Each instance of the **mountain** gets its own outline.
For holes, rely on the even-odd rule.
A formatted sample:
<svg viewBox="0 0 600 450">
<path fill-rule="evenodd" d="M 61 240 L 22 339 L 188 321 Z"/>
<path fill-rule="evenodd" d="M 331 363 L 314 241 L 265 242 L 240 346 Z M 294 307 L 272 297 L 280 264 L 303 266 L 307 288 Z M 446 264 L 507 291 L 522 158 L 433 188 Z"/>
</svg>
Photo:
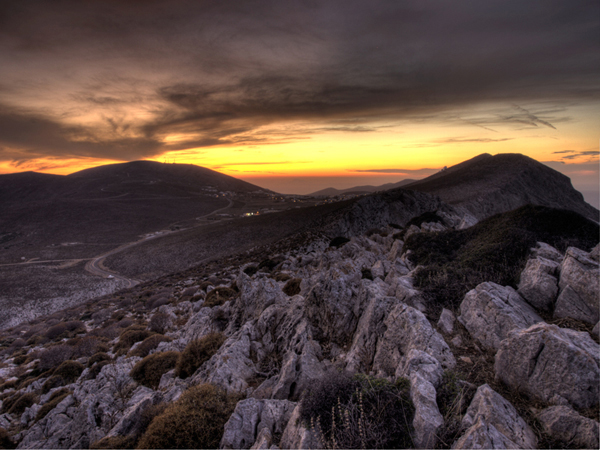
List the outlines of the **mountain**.
<svg viewBox="0 0 600 450">
<path fill-rule="evenodd" d="M 417 180 L 410 179 L 406 179 L 395 183 L 387 183 L 383 185 L 377 186 L 366 185 L 362 186 L 358 186 L 346 189 L 339 190 L 334 188 L 327 188 L 308 195 L 310 196 L 324 196 L 331 197 L 343 194 L 356 194 L 369 193 L 397 188 L 402 187 L 409 184 L 413 183 Z"/>
<path fill-rule="evenodd" d="M 135 161 L 130 163 L 107 165 L 85 170 L 66 176 L 40 174 L 32 172 L 0 175 L 0 238 L 10 236 L 11 240 L 5 247 L 0 259 L 6 262 L 14 259 L 15 253 L 27 259 L 34 257 L 49 259 L 61 258 L 58 249 L 63 243 L 79 243 L 82 257 L 89 253 L 84 244 L 112 246 L 132 240 L 145 233 L 153 232 L 176 222 L 204 215 L 228 205 L 230 201 L 217 193 L 224 191 L 232 191 L 238 193 L 267 192 L 259 187 L 238 179 L 204 168 L 192 165 L 168 164 L 146 161 Z"/>
<path fill-rule="evenodd" d="M 597 222 L 600 218 L 600 211 L 585 202 L 581 193 L 574 189 L 568 177 L 526 156 L 519 154 L 483 154 L 451 167 L 424 179 L 405 186 L 407 188 L 436 195 L 449 204 L 469 212 L 479 220 L 498 213 L 512 210 L 527 204 L 539 205 L 574 211 Z"/>
</svg>

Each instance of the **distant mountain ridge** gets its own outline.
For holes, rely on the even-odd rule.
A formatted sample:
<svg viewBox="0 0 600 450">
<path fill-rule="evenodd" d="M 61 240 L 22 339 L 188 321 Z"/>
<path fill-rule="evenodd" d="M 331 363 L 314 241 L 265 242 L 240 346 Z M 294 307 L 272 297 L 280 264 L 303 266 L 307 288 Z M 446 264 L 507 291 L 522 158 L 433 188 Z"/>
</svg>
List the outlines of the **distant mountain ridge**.
<svg viewBox="0 0 600 450">
<path fill-rule="evenodd" d="M 395 183 L 388 183 L 378 186 L 367 185 L 361 186 L 357 186 L 350 188 L 345 189 L 327 188 L 308 195 L 312 196 L 335 196 L 344 194 L 355 193 L 370 193 L 398 188 L 415 182 L 418 180 L 410 179 L 406 179 Z"/>
<path fill-rule="evenodd" d="M 574 211 L 597 222 L 600 220 L 600 213 L 597 209 L 585 202 L 582 194 L 574 189 L 568 177 L 533 159 L 521 154 L 482 154 L 476 157 L 456 165 L 417 182 L 404 186 L 406 188 L 436 195 L 449 204 L 467 211 L 479 219 L 518 208 L 527 204 L 532 204 Z"/>
</svg>

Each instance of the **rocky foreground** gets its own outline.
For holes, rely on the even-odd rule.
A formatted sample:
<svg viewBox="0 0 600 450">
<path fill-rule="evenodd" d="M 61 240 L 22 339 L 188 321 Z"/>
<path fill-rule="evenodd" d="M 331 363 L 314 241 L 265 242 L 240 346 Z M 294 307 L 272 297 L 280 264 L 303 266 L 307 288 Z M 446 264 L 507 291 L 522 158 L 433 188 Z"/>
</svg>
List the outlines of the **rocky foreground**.
<svg viewBox="0 0 600 450">
<path fill-rule="evenodd" d="M 3 338 L 1 445 L 23 448 L 88 448 L 193 446 L 182 435 L 199 435 L 197 446 L 217 444 L 222 448 L 316 448 L 342 446 L 402 445 L 417 448 L 532 448 L 545 447 L 598 448 L 600 371 L 599 322 L 599 246 L 588 252 L 571 246 L 564 253 L 542 242 L 532 248 L 517 289 L 485 281 L 468 292 L 457 310 L 444 309 L 434 316 L 430 302 L 415 285 L 415 268 L 403 242 L 413 233 L 437 233 L 462 220 L 448 216 L 445 222 L 425 222 L 402 230 L 389 226 L 352 239 L 316 240 L 299 250 L 273 255 L 261 262 L 228 267 L 218 272 L 157 285 L 100 300 L 91 309 L 74 309 L 8 331 Z M 368 401 L 390 394 L 387 413 L 403 404 L 402 440 L 385 441 Z M 343 443 L 338 432 L 345 429 L 348 438 L 351 429 L 357 429 L 356 440 Z M 193 421 L 217 424 L 216 430 L 190 428 Z M 344 394 L 344 386 L 352 386 L 352 392 Z M 328 404 L 327 393 L 336 392 Z"/>
</svg>

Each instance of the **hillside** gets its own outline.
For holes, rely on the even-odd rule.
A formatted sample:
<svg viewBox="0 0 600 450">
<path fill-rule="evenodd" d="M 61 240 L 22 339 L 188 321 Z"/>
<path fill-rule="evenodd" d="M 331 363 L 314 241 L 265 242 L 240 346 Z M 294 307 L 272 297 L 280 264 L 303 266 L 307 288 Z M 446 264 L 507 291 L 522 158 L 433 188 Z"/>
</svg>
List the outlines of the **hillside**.
<svg viewBox="0 0 600 450">
<path fill-rule="evenodd" d="M 573 212 L 540 207 L 527 207 L 491 218 L 472 230 L 458 230 L 448 222 L 458 222 L 451 214 L 422 214 L 404 227 L 389 226 L 344 240 L 278 243 L 158 279 L 110 296 L 102 297 L 0 333 L 0 351 L 5 365 L 0 369 L 0 438 L 4 447 L 35 448 L 321 448 L 595 448 L 598 438 L 600 368 L 598 334 L 598 225 Z M 456 303 L 430 296 L 417 285 L 421 271 L 466 263 L 471 267 L 470 279 L 480 278 Z M 477 251 L 499 270 L 521 274 L 504 287 L 487 278 L 495 272 L 467 261 Z M 502 235 L 519 236 L 525 233 L 525 239 L 517 242 L 519 257 L 508 268 L 502 265 L 514 255 L 512 246 L 495 246 Z M 407 204 L 425 194 L 397 193 L 393 197 Z M 393 207 L 379 217 L 372 215 L 372 223 L 383 222 Z M 459 286 L 463 273 L 446 273 Z"/>
<path fill-rule="evenodd" d="M 582 194 L 574 189 L 569 178 L 562 174 L 530 158 L 520 154 L 500 154 L 496 155 L 482 154 L 472 159 L 448 168 L 429 177 L 406 186 L 406 188 L 437 195 L 449 204 L 463 209 L 480 219 L 502 212 L 509 211 L 527 204 L 533 204 L 575 211 L 597 222 L 600 220 L 600 212 L 584 201 Z"/>
<path fill-rule="evenodd" d="M 387 183 L 383 185 L 377 186 L 366 185 L 343 189 L 328 188 L 309 194 L 309 196 L 324 196 L 331 197 L 344 194 L 353 194 L 372 193 L 372 192 L 388 190 L 402 187 L 415 182 L 413 179 L 406 179 L 395 183 Z"/>
</svg>

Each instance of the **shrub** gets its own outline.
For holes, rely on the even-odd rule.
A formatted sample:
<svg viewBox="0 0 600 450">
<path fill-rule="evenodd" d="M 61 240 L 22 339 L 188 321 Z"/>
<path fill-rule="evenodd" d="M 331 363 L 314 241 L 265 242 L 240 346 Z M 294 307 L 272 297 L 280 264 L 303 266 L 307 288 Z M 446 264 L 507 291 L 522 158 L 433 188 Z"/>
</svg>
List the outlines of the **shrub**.
<svg viewBox="0 0 600 450">
<path fill-rule="evenodd" d="M 162 334 L 167 331 L 172 322 L 170 315 L 163 313 L 156 313 L 151 317 L 149 324 L 149 329 L 154 332 Z"/>
<path fill-rule="evenodd" d="M 339 236 L 334 238 L 330 241 L 329 247 L 334 247 L 338 248 L 344 245 L 348 242 L 350 242 L 350 238 L 349 240 L 348 238 Z"/>
<path fill-rule="evenodd" d="M 92 443 L 89 448 L 92 449 L 133 449 L 135 446 L 135 438 L 131 436 L 122 436 L 118 435 L 116 436 L 107 436 L 99 440 Z"/>
<path fill-rule="evenodd" d="M 203 305 L 207 307 L 212 307 L 221 305 L 237 296 L 237 292 L 233 289 L 226 287 L 219 287 L 214 289 L 207 294 L 206 299 Z"/>
<path fill-rule="evenodd" d="M 465 383 L 461 383 L 456 373 L 447 370 L 443 375 L 442 381 L 436 391 L 436 399 L 440 412 L 444 419 L 444 425 L 438 432 L 438 437 L 442 445 L 450 447 L 457 438 L 461 430 L 461 425 L 462 419 L 476 392 L 475 386 Z"/>
<path fill-rule="evenodd" d="M 96 378 L 101 371 L 103 367 L 111 363 L 107 360 L 103 360 L 103 361 L 98 362 L 91 366 L 87 376 L 87 378 L 91 380 Z"/>
<path fill-rule="evenodd" d="M 569 246 L 575 246 L 588 251 L 598 243 L 599 227 L 593 222 L 574 212 L 538 206 L 527 205 L 510 212 L 493 216 L 465 230 L 450 230 L 438 233 L 419 233 L 409 236 L 405 243 L 405 250 L 412 250 L 410 257 L 412 263 L 425 266 L 415 274 L 415 285 L 422 290 L 432 306 L 440 311 L 442 307 L 456 309 L 466 293 L 484 281 L 491 281 L 503 285 L 517 286 L 520 274 L 526 263 L 530 248 L 535 246 L 538 241 L 545 242 L 563 251 Z"/>
<path fill-rule="evenodd" d="M 299 278 L 293 278 L 286 282 L 286 283 L 283 288 L 283 292 L 288 296 L 292 296 L 300 294 L 301 290 L 300 288 L 300 284 L 302 280 Z"/>
<path fill-rule="evenodd" d="M 114 350 L 117 355 L 121 355 L 126 354 L 133 344 L 137 342 L 142 341 L 155 333 L 145 329 L 145 327 L 141 326 L 132 326 L 127 329 L 121 333 L 118 343 L 115 345 Z"/>
<path fill-rule="evenodd" d="M 74 352 L 73 357 L 77 358 L 82 357 L 89 357 L 99 352 L 105 352 L 108 350 L 108 346 L 97 337 L 93 336 L 87 336 L 81 339 L 80 339 L 74 347 Z"/>
<path fill-rule="evenodd" d="M 172 339 L 161 334 L 156 334 L 147 338 L 133 350 L 129 351 L 129 356 L 138 356 L 144 358 L 153 350 L 157 347 L 159 343 L 164 342 L 168 342 L 172 341 Z"/>
<path fill-rule="evenodd" d="M 232 413 L 239 398 L 229 394 L 217 387 L 207 384 L 203 384 L 191 388 L 182 394 L 181 398 L 171 405 L 161 414 L 156 416 L 138 443 L 138 448 L 217 448 L 222 437 L 224 426 Z"/>
<path fill-rule="evenodd" d="M 266 259 L 260 262 L 258 266 L 258 270 L 263 269 L 269 272 L 273 270 L 279 263 L 279 262 L 272 259 Z"/>
<path fill-rule="evenodd" d="M 69 395 L 72 393 L 66 389 L 61 389 L 54 392 L 50 397 L 46 403 L 41 407 L 36 416 L 35 420 L 36 422 L 42 419 L 53 409 Z"/>
<path fill-rule="evenodd" d="M 226 339 L 224 335 L 220 333 L 211 333 L 201 338 L 190 342 L 181 354 L 177 362 L 175 375 L 181 378 L 186 378 L 192 375 L 202 364 L 210 359 L 219 349 Z"/>
<path fill-rule="evenodd" d="M 177 363 L 180 353 L 173 351 L 155 353 L 144 358 L 136 363 L 129 375 L 137 382 L 145 386 L 157 389 L 163 374 L 174 368 Z"/>
<path fill-rule="evenodd" d="M 70 346 L 62 344 L 54 346 L 47 349 L 40 355 L 40 361 L 39 365 L 42 370 L 46 370 L 55 368 L 63 362 L 71 358 L 74 349 Z"/>
<path fill-rule="evenodd" d="M 19 393 L 7 400 L 5 402 L 12 400 L 8 405 L 3 405 L 3 410 L 9 414 L 13 414 L 19 416 L 24 412 L 26 408 L 30 407 L 38 401 L 36 394 L 32 392 L 28 393 L 22 394 Z"/>
<path fill-rule="evenodd" d="M 12 449 L 16 448 L 17 444 L 12 441 L 8 433 L 5 428 L 0 428 L 0 448 L 7 449 Z"/>
<path fill-rule="evenodd" d="M 86 330 L 85 326 L 82 322 L 78 321 L 70 321 L 66 322 L 60 322 L 55 325 L 51 326 L 45 334 L 46 338 L 53 340 L 71 337 Z"/>
<path fill-rule="evenodd" d="M 307 390 L 301 402 L 300 419 L 317 433 L 323 447 L 330 448 L 408 448 L 412 446 L 410 433 L 414 410 L 409 398 L 409 382 L 401 378 L 395 383 L 362 375 L 351 376 L 343 373 L 329 372 Z"/>
<path fill-rule="evenodd" d="M 292 277 L 289 273 L 285 273 L 279 272 L 273 277 L 275 281 L 282 282 L 290 280 Z"/>
<path fill-rule="evenodd" d="M 75 382 L 80 376 L 84 369 L 83 365 L 76 361 L 69 360 L 64 362 L 59 366 L 56 369 L 53 374 L 53 375 L 62 377 L 65 381 L 70 383 Z"/>
</svg>

